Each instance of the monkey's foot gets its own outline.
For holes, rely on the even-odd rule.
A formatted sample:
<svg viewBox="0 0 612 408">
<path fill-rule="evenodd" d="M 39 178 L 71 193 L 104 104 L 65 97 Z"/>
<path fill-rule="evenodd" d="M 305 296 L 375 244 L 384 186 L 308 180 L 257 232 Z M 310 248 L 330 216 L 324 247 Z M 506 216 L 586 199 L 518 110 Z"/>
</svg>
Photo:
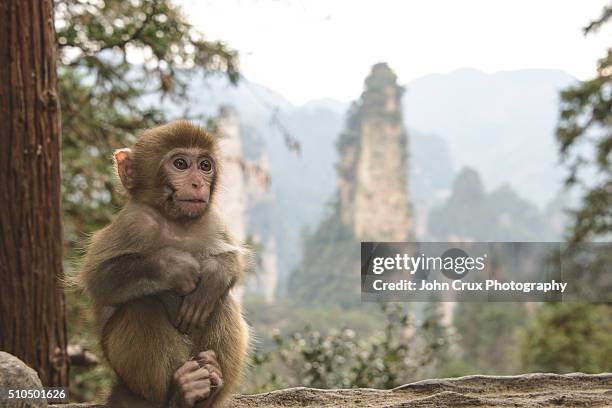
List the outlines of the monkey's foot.
<svg viewBox="0 0 612 408">
<path fill-rule="evenodd" d="M 208 369 L 201 365 L 196 361 L 191 360 L 186 362 L 174 373 L 173 378 L 174 386 L 176 391 L 177 405 L 181 408 L 192 408 L 199 401 L 204 401 L 208 400 L 212 393 L 212 386 L 211 373 Z"/>
<path fill-rule="evenodd" d="M 195 407 L 198 408 L 208 408 L 213 406 L 217 396 L 223 387 L 224 383 L 223 382 L 222 372 L 214 351 L 208 350 L 209 351 L 200 352 L 196 358 L 196 360 L 202 369 L 206 370 L 211 374 L 209 375 L 211 392 L 203 401 L 198 401 Z"/>
</svg>

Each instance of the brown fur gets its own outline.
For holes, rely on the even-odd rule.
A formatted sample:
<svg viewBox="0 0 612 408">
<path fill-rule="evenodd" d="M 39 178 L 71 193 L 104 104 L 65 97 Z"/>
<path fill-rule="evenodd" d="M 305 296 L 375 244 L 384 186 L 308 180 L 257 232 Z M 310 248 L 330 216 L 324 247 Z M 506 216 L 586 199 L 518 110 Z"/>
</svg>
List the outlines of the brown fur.
<svg viewBox="0 0 612 408">
<path fill-rule="evenodd" d="M 110 406 L 172 406 L 172 376 L 179 366 L 203 350 L 214 350 L 222 370 L 224 386 L 216 397 L 215 407 L 226 399 L 239 381 L 244 364 L 248 342 L 248 328 L 242 316 L 240 304 L 228 290 L 242 278 L 244 266 L 243 259 L 244 249 L 235 243 L 210 202 L 204 215 L 188 222 L 177 222 L 165 216 L 158 203 L 164 181 L 160 163 L 168 151 L 178 147 L 184 148 L 197 147 L 206 151 L 215 159 L 219 156 L 216 141 L 212 136 L 186 121 L 178 121 L 143 132 L 132 149 L 133 182 L 128 189 L 128 201 L 111 224 L 94 234 L 78 275 L 78 281 L 92 299 L 99 328 L 102 347 L 105 356 L 119 379 L 109 401 Z M 205 272 L 195 293 L 202 294 L 202 301 L 211 303 L 211 311 L 204 326 L 199 326 L 189 334 L 182 334 L 173 323 L 183 300 L 173 289 L 172 282 L 167 281 L 163 272 L 153 271 L 143 275 L 142 262 L 150 262 L 154 266 L 156 257 L 167 248 L 177 249 L 193 256 Z M 124 269 L 111 277 L 104 265 L 133 257 L 139 261 L 139 269 L 124 261 Z M 212 199 L 215 185 L 210 186 Z M 218 160 L 214 160 L 218 174 Z M 206 292 L 211 288 L 217 293 Z"/>
</svg>

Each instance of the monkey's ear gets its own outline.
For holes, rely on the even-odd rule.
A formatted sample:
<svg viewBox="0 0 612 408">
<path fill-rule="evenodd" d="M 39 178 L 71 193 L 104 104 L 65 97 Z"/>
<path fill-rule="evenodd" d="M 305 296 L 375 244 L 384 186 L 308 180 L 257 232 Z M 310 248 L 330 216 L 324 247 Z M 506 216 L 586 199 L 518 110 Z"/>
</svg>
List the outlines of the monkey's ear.
<svg viewBox="0 0 612 408">
<path fill-rule="evenodd" d="M 124 149 L 119 149 L 114 152 L 114 158 L 116 170 L 119 177 L 123 186 L 129 191 L 134 185 L 134 173 L 133 166 L 132 153 L 131 149 L 127 148 L 122 148 Z"/>
</svg>

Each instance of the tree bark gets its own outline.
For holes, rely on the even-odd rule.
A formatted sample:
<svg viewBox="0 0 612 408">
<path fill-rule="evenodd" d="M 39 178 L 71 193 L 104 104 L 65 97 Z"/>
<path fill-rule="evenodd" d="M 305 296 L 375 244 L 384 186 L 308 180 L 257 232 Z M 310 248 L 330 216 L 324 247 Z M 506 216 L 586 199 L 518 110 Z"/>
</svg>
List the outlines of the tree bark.
<svg viewBox="0 0 612 408">
<path fill-rule="evenodd" d="M 57 94 L 56 53 L 52 0 L 1 0 L 0 5 L 0 350 L 14 354 L 36 370 L 45 386 L 66 386 L 68 382 L 68 360 L 66 356 L 66 322 L 63 291 L 61 209 L 60 202 L 60 120 Z"/>
</svg>

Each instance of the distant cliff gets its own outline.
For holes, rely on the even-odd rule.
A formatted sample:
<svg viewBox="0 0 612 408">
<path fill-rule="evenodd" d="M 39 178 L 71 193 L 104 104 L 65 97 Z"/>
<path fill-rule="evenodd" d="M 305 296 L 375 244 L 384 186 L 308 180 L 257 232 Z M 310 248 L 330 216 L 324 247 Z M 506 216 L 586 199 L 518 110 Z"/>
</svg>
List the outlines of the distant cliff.
<svg viewBox="0 0 612 408">
<path fill-rule="evenodd" d="M 243 153 L 239 117 L 237 112 L 229 106 L 222 106 L 217 119 L 219 134 L 219 145 L 222 156 L 222 170 L 220 174 L 218 193 L 218 207 L 235 238 L 241 242 L 246 239 L 246 227 L 247 191 L 245 175 L 243 168 Z"/>
<path fill-rule="evenodd" d="M 410 236 L 413 224 L 407 184 L 407 135 L 403 125 L 401 99 L 403 90 L 397 83 L 397 77 L 385 62 L 374 65 L 370 74 L 365 81 L 365 89 L 360 98 L 352 107 L 347 123 L 347 129 L 341 136 L 338 143 L 340 161 L 338 165 L 338 192 L 339 198 L 338 209 L 342 222 L 350 228 L 359 240 L 402 241 Z"/>
<path fill-rule="evenodd" d="M 223 162 L 219 190 L 218 207 L 235 238 L 241 242 L 249 241 L 256 246 L 259 262 L 255 263 L 257 273 L 250 275 L 247 281 L 245 290 L 262 294 L 268 303 L 272 303 L 276 295 L 278 275 L 277 262 L 278 255 L 274 233 L 274 220 L 271 216 L 273 199 L 265 184 L 270 172 L 267 153 L 263 150 L 254 151 L 252 140 L 244 133 L 238 112 L 231 106 L 222 106 L 217 117 L 217 123 L 220 139 L 219 143 Z"/>
<path fill-rule="evenodd" d="M 333 304 L 348 307 L 360 304 L 358 273 L 360 258 L 360 241 L 405 241 L 413 236 L 414 223 L 408 187 L 408 137 L 403 124 L 401 103 L 402 89 L 397 83 L 397 77 L 385 62 L 374 65 L 365 82 L 365 88 L 360 98 L 352 104 L 347 117 L 346 129 L 340 134 L 337 144 L 339 157 L 336 169 L 338 182 L 334 205 L 315 230 L 305 236 L 301 259 L 290 278 L 287 289 L 291 299 L 297 299 L 304 304 Z"/>
</svg>

